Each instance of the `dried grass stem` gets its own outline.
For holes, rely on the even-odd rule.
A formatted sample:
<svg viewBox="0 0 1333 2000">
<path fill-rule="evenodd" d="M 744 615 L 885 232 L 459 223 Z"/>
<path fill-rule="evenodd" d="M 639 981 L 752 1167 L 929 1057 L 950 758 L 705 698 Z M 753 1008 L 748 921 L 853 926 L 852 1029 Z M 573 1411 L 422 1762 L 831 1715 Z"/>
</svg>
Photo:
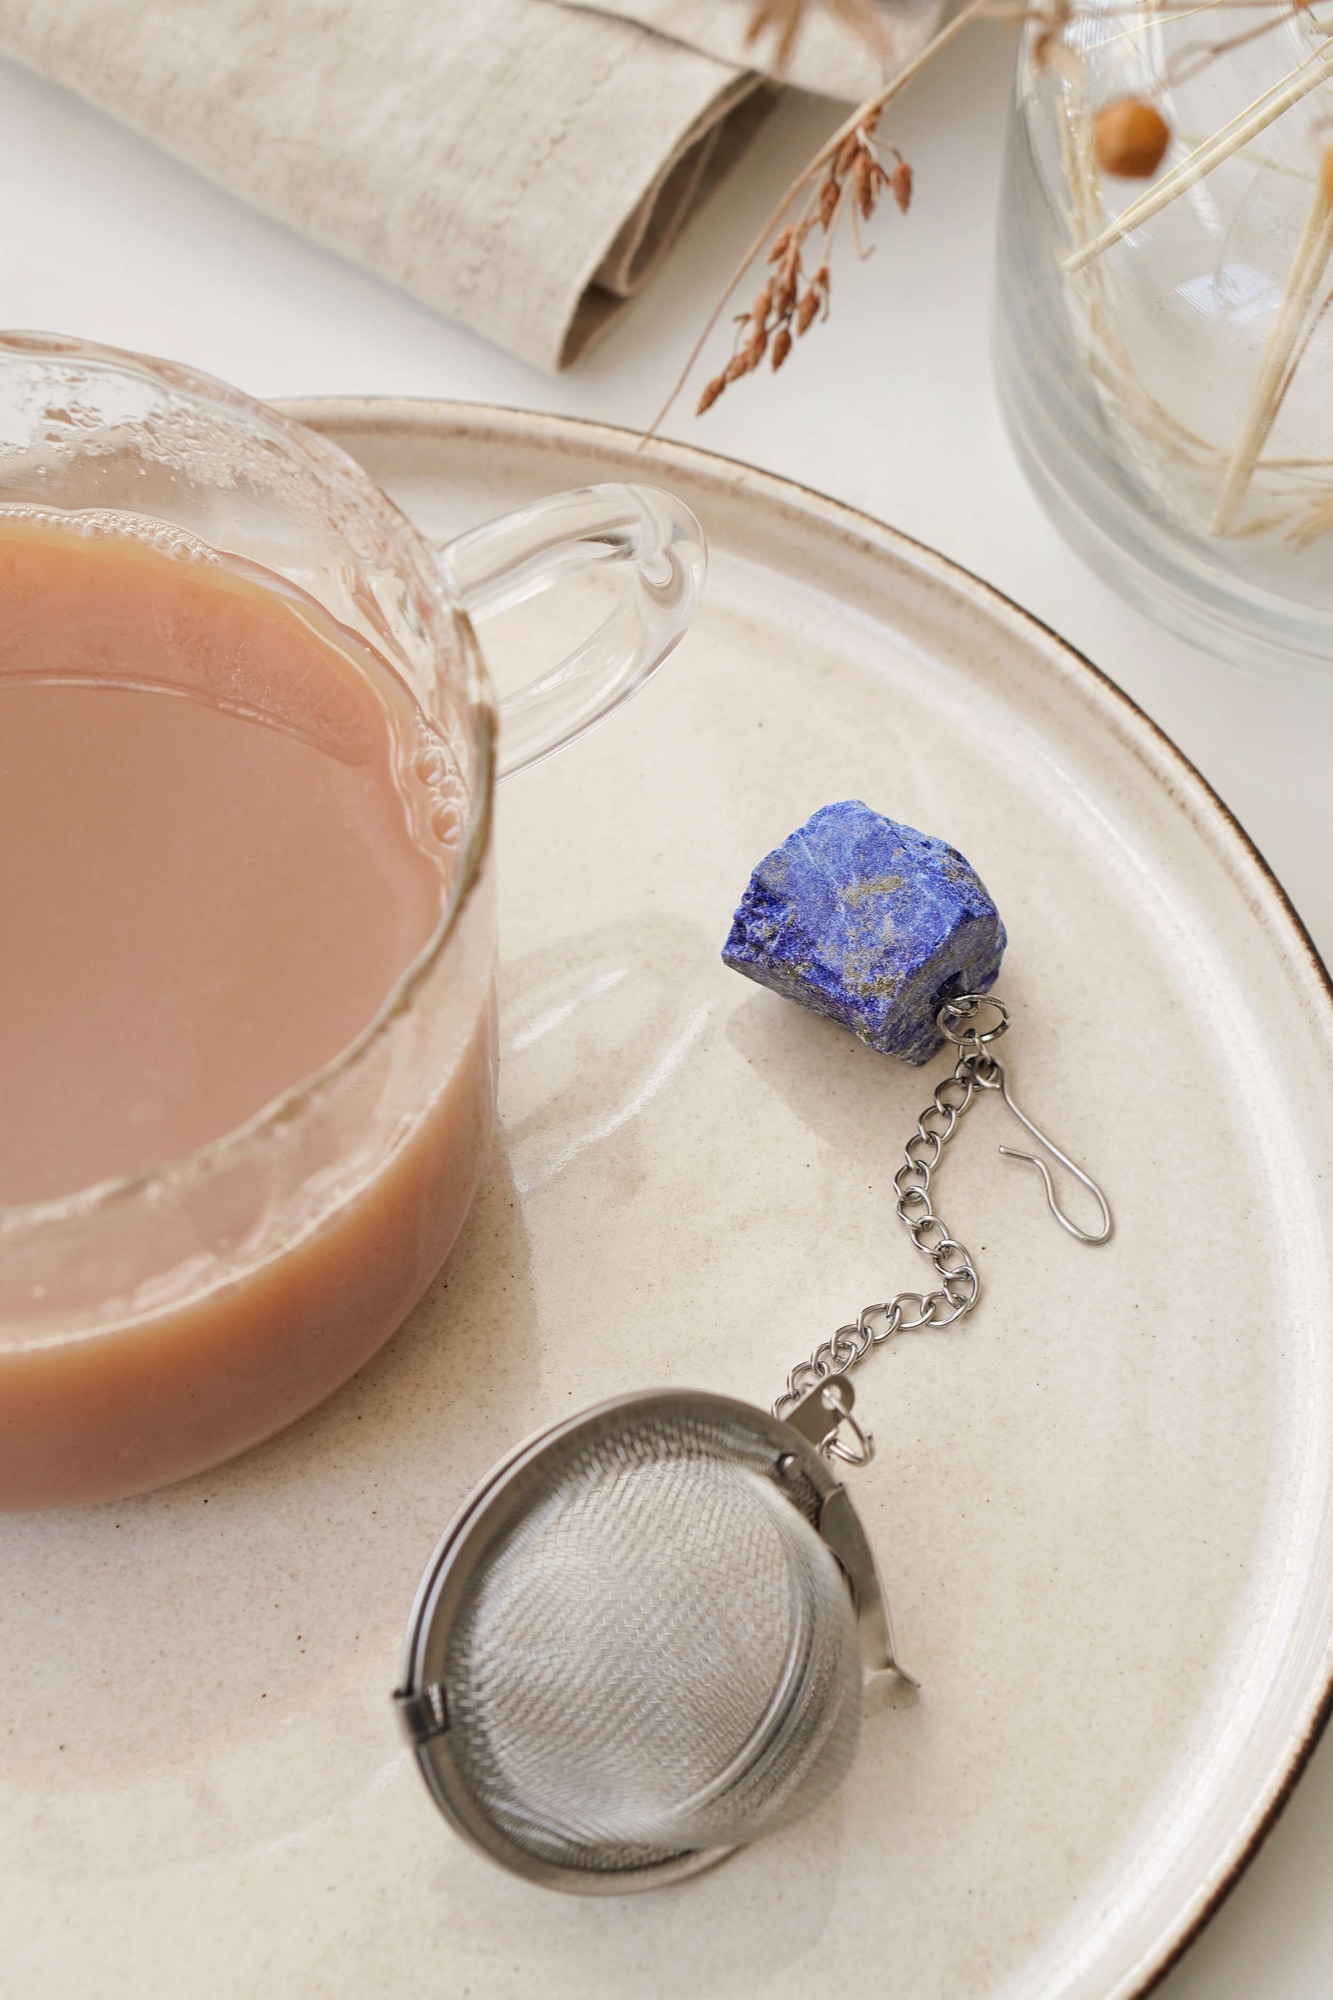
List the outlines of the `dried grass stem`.
<svg viewBox="0 0 1333 2000">
<path fill-rule="evenodd" d="M 1230 534 L 1293 375 L 1302 329 L 1316 304 L 1333 248 L 1333 146 L 1324 154 L 1311 208 L 1294 257 L 1282 305 L 1265 348 L 1247 416 L 1229 464 L 1211 524 L 1214 534 Z"/>
<path fill-rule="evenodd" d="M 655 435 L 680 393 L 703 350 L 741 282 L 801 193 L 812 186 L 848 140 L 852 140 L 921 73 L 942 49 L 954 40 L 974 19 L 991 9 L 992 0 L 966 0 L 966 4 L 876 96 L 857 106 L 793 182 L 764 223 L 731 276 L 721 299 L 697 340 L 667 398 L 641 441 L 641 446 Z"/>
</svg>

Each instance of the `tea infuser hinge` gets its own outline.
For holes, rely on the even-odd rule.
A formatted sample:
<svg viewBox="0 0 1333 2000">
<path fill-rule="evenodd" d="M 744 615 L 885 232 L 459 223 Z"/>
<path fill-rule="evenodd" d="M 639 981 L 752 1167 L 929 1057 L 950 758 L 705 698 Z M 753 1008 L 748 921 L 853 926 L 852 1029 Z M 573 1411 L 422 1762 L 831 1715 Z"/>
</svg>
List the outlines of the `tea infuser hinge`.
<svg viewBox="0 0 1333 2000">
<path fill-rule="evenodd" d="M 448 1732 L 449 1721 L 444 1688 L 433 1683 L 418 1691 L 403 1689 L 395 1691 L 394 1702 L 403 1733 L 414 1747 Z"/>
<path fill-rule="evenodd" d="M 915 1699 L 920 1683 L 897 1660 L 888 1607 L 872 1549 L 857 1516 L 846 1487 L 835 1481 L 831 1491 L 820 1493 L 815 1521 L 818 1533 L 842 1570 L 855 1612 L 865 1684 L 881 1701 L 898 1707 Z M 827 1451 L 836 1443 L 840 1426 L 854 1421 L 848 1417 L 853 1391 L 847 1382 L 837 1379 L 813 1389 L 785 1420 L 819 1449 Z M 790 1490 L 802 1485 L 807 1495 L 814 1491 L 794 1452 L 779 1460 L 778 1475 Z M 839 1454 L 852 1459 L 853 1453 L 844 1451 Z M 857 1439 L 864 1438 L 857 1426 Z"/>
</svg>

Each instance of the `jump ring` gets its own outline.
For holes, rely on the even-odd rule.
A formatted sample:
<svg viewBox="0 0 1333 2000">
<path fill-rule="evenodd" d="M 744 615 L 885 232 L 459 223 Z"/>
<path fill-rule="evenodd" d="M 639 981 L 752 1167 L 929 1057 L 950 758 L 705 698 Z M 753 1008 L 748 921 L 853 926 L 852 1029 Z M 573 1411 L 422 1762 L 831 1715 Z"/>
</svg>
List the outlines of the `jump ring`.
<svg viewBox="0 0 1333 2000">
<path fill-rule="evenodd" d="M 982 1044 L 999 1039 L 1009 1028 L 1009 1016 L 1006 1004 L 993 995 L 966 994 L 945 1002 L 937 1014 L 937 1024 L 944 1037 L 958 1046 L 972 1041 Z M 983 1007 L 990 1007 L 998 1017 L 996 1025 L 983 1031 L 971 1025 L 959 1031 L 963 1023 L 974 1024 Z"/>
</svg>

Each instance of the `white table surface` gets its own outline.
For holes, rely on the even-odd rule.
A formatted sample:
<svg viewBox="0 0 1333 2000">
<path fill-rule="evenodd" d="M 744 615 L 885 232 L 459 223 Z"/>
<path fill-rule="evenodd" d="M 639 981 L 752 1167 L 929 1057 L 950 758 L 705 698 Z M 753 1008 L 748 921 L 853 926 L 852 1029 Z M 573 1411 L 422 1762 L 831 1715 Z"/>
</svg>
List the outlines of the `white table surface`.
<svg viewBox="0 0 1333 2000">
<path fill-rule="evenodd" d="M 833 319 L 804 342 L 781 375 L 742 382 L 699 424 L 685 399 L 666 428 L 672 434 L 787 475 L 877 515 L 983 575 L 1066 635 L 1142 704 L 1199 766 L 1267 856 L 1327 958 L 1333 960 L 1333 811 L 1333 684 L 1249 678 L 1171 638 L 1117 599 L 1064 543 L 1033 500 L 1004 433 L 991 377 L 988 337 L 995 213 L 1012 52 L 1008 33 L 985 25 L 966 37 L 894 108 L 884 128 L 915 166 L 918 190 L 909 219 L 884 214 L 866 264 L 838 256 Z M 791 99 L 648 293 L 575 375 L 548 380 L 391 288 L 252 212 L 75 99 L 0 62 L 0 325 L 63 331 L 188 361 L 265 397 L 344 392 L 437 396 L 533 407 L 641 427 L 649 420 L 736 257 L 787 179 L 830 125 L 828 106 Z M 1333 1732 L 1329 1735 L 1260 1856 L 1210 1928 L 1159 1990 L 1166 2000 L 1326 2000 L 1333 1991 Z"/>
</svg>

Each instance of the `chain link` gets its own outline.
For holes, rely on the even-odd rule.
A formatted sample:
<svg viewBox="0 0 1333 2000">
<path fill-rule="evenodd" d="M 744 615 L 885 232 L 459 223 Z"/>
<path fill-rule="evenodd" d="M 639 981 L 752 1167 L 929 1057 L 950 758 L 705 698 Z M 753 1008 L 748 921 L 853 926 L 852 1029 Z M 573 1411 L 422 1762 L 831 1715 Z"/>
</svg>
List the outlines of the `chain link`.
<svg viewBox="0 0 1333 2000">
<path fill-rule="evenodd" d="M 896 1210 L 915 1246 L 930 1262 L 940 1284 L 929 1292 L 902 1291 L 889 1301 L 871 1304 L 820 1344 L 809 1359 L 796 1364 L 772 1410 L 781 1419 L 817 1384 L 848 1372 L 872 1349 L 901 1332 L 950 1326 L 973 1309 L 980 1296 L 980 1281 L 968 1250 L 952 1236 L 930 1205 L 931 1178 L 978 1088 L 995 1088 L 1000 1068 L 985 1047 L 1005 1032 L 1009 1021 L 1001 1003 L 987 996 L 968 995 L 945 1005 L 939 1016 L 941 1030 L 959 1051 L 955 1069 L 938 1086 L 905 1147 L 903 1162 L 894 1176 Z M 995 1009 L 997 1024 L 983 1031 L 977 1023 L 982 1007 Z"/>
</svg>

